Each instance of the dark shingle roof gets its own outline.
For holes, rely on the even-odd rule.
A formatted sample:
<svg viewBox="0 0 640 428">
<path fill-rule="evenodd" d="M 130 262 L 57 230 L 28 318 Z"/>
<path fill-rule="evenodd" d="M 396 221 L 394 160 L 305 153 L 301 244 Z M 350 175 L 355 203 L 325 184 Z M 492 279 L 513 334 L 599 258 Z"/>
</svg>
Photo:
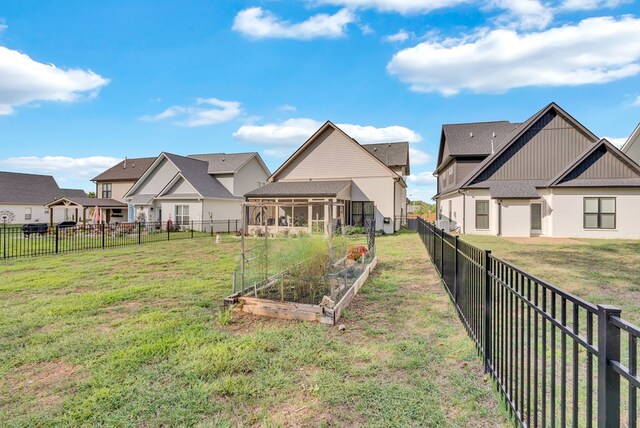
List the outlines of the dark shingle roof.
<svg viewBox="0 0 640 428">
<path fill-rule="evenodd" d="M 85 191 L 81 189 L 59 189 L 61 190 L 61 194 L 59 194 L 63 197 L 87 197 L 87 195 Z"/>
<path fill-rule="evenodd" d="M 410 175 L 409 164 L 409 146 L 408 142 L 395 142 L 393 143 L 364 144 L 360 145 L 388 167 L 406 167 L 406 174 Z"/>
<path fill-rule="evenodd" d="M 443 125 L 443 130 L 449 154 L 453 156 L 471 156 L 475 155 L 484 156 L 491 154 L 492 150 L 491 140 L 494 140 L 493 151 L 497 150 L 500 146 L 506 143 L 505 137 L 515 129 L 519 124 L 506 121 L 497 121 L 495 122 L 485 122 L 454 124 L 447 124 Z"/>
<path fill-rule="evenodd" d="M 315 196 L 335 196 L 346 187 L 351 185 L 351 180 L 343 180 L 341 181 L 311 181 L 289 182 L 271 182 L 261 187 L 251 191 L 244 195 L 247 197 L 291 197 L 302 196 L 306 197 Z"/>
<path fill-rule="evenodd" d="M 194 188 L 199 194 L 206 198 L 213 198 L 236 199 L 223 184 L 208 172 L 209 165 L 206 161 L 177 155 L 168 153 L 164 153 L 170 161 L 174 163 L 182 175 Z"/>
<path fill-rule="evenodd" d="M 83 190 L 69 189 L 60 189 L 52 176 L 9 172 L 0 172 L 0 204 L 18 204 L 43 205 L 67 194 L 72 193 L 78 195 L 86 196 Z"/>
<path fill-rule="evenodd" d="M 234 173 L 236 171 L 252 158 L 258 155 L 255 151 L 248 153 L 241 153 L 227 154 L 223 153 L 205 154 L 198 154 L 190 155 L 187 157 L 209 162 L 208 172 L 212 174 Z"/>
<path fill-rule="evenodd" d="M 137 181 L 151 165 L 156 159 L 156 157 L 148 157 L 146 158 L 133 158 L 125 159 L 92 179 L 92 181 Z"/>
<path fill-rule="evenodd" d="M 528 180 L 513 180 L 507 181 L 493 182 L 489 184 L 489 191 L 492 199 L 536 199 L 540 197 L 536 189 L 536 183 Z"/>
</svg>

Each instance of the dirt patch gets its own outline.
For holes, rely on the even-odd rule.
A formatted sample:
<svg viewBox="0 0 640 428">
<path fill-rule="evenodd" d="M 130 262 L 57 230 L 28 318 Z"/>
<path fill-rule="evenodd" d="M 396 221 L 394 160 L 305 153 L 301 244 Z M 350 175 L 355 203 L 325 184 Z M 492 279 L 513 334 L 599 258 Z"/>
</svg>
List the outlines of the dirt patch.
<svg viewBox="0 0 640 428">
<path fill-rule="evenodd" d="M 81 367 L 70 364 L 61 360 L 55 360 L 46 362 L 24 365 L 17 368 L 10 372 L 6 380 L 8 393 L 9 397 L 35 397 L 34 408 L 50 408 L 58 405 L 61 401 L 63 396 L 69 396 L 69 389 L 73 389 L 80 383 L 86 379 L 87 375 L 82 371 Z"/>
<path fill-rule="evenodd" d="M 258 316 L 244 312 L 238 308 L 233 309 L 233 315 L 232 322 L 225 326 L 217 326 L 223 331 L 240 335 L 253 333 L 257 330 L 262 328 L 275 329 L 283 329 L 291 326 L 292 323 L 303 322 L 305 321 L 288 320 Z"/>
<path fill-rule="evenodd" d="M 592 243 L 571 238 L 563 238 L 541 237 L 506 237 L 502 239 L 518 244 L 543 245 L 592 245 Z"/>
</svg>

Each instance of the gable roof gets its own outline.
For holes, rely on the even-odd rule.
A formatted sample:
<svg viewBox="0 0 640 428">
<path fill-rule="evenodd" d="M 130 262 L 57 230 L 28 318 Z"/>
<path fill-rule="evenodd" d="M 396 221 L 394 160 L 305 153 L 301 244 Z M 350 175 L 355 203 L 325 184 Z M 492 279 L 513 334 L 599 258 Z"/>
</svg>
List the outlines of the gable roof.
<svg viewBox="0 0 640 428">
<path fill-rule="evenodd" d="M 225 153 L 197 154 L 188 155 L 187 157 L 208 162 L 208 170 L 209 174 L 228 174 L 235 173 L 252 159 L 256 158 L 267 174 L 270 175 L 270 171 L 257 152 L 250 152 L 246 153 L 233 153 L 229 154 Z"/>
<path fill-rule="evenodd" d="M 504 144 L 506 136 L 520 125 L 519 123 L 513 123 L 506 121 L 494 121 L 492 122 L 483 122 L 452 124 L 445 124 L 442 128 L 441 144 L 439 149 L 438 162 L 438 169 L 445 165 L 450 157 L 459 156 L 486 156 L 498 149 L 501 143 Z M 447 150 L 447 156 L 444 155 L 445 144 L 446 142 Z M 491 142 L 493 139 L 493 148 Z"/>
<path fill-rule="evenodd" d="M 70 194 L 86 196 L 84 190 L 74 189 L 60 189 L 54 178 L 49 175 L 30 174 L 24 173 L 4 172 L 0 172 L 0 204 L 14 204 L 43 205 L 57 198 Z"/>
<path fill-rule="evenodd" d="M 621 148 L 621 152 L 627 153 L 631 147 L 634 143 L 640 143 L 640 123 L 639 123 L 626 141 Z"/>
<path fill-rule="evenodd" d="M 553 179 L 549 183 L 549 187 L 571 187 L 578 186 L 583 187 L 596 186 L 640 186 L 640 166 L 637 164 L 616 147 L 611 144 L 608 140 L 602 139 L 596 144 L 589 148 L 571 164 L 569 165 Z M 601 159 L 606 152 L 610 154 L 629 169 L 628 177 L 586 178 L 579 178 L 581 174 L 588 170 L 594 163 Z"/>
<path fill-rule="evenodd" d="M 398 167 L 405 167 L 405 174 L 410 176 L 409 144 L 408 142 L 391 142 L 389 143 L 363 144 L 361 146 L 383 163 L 389 168 Z"/>
<path fill-rule="evenodd" d="M 291 197 L 302 196 L 306 197 L 313 196 L 335 196 L 339 193 L 346 187 L 351 185 L 352 181 L 348 180 L 342 180 L 338 181 L 309 181 L 287 182 L 270 182 L 263 186 L 253 190 L 244 195 L 247 197 Z"/>
<path fill-rule="evenodd" d="M 125 159 L 93 178 L 91 181 L 137 181 L 153 163 L 158 157 L 146 157 L 144 158 L 131 158 Z"/>
<path fill-rule="evenodd" d="M 80 206 L 87 208 L 97 207 L 104 208 L 126 208 L 127 204 L 121 202 L 113 199 L 107 198 L 100 198 L 78 197 L 60 197 L 46 204 L 47 207 L 69 204 Z"/>
<path fill-rule="evenodd" d="M 353 138 L 351 137 L 330 121 L 327 121 L 310 137 L 269 177 L 269 181 L 275 181 L 276 177 L 315 141 L 323 132 L 329 128 L 334 129 L 363 150 L 364 154 L 365 153 L 377 162 L 379 162 L 384 168 L 388 170 L 391 175 L 398 177 L 402 180 L 400 176 L 392 170 L 379 159 L 367 150 Z"/>
<path fill-rule="evenodd" d="M 511 146 L 533 125 L 548 112 L 553 110 L 558 114 L 562 116 L 595 143 L 599 140 L 596 136 L 565 111 L 553 102 L 546 106 L 510 132 L 504 137 L 504 141 L 500 141 L 500 148 L 490 155 L 485 158 L 468 176 L 459 187 L 463 188 L 469 185 L 491 164 L 495 161 Z"/>
<path fill-rule="evenodd" d="M 204 198 L 211 198 L 236 199 L 223 184 L 208 172 L 209 166 L 207 162 L 202 160 L 185 157 L 169 153 L 163 153 L 178 169 L 183 178 Z"/>
</svg>

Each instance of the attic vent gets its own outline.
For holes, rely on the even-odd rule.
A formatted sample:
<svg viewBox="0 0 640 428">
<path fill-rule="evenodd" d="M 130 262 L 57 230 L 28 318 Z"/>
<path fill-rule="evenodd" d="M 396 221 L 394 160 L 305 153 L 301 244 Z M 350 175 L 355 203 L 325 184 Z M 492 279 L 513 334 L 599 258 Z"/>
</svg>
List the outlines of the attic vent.
<svg viewBox="0 0 640 428">
<path fill-rule="evenodd" d="M 373 148 L 374 153 L 376 150 L 377 152 L 377 148 Z"/>
</svg>

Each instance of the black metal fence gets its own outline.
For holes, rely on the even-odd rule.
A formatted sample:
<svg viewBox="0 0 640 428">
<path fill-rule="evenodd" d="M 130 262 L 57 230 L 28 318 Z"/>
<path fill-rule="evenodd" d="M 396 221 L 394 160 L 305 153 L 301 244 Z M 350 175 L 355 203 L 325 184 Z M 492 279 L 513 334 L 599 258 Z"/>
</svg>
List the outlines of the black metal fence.
<svg viewBox="0 0 640 428">
<path fill-rule="evenodd" d="M 129 245 L 138 245 L 154 242 L 178 239 L 187 239 L 211 236 L 218 233 L 235 233 L 242 230 L 242 220 L 190 221 L 181 225 L 156 222 L 135 223 L 99 224 L 78 225 L 70 227 L 58 226 L 35 225 L 20 227 L 5 224 L 0 227 L 0 255 L 2 259 L 45 255 Z"/>
<path fill-rule="evenodd" d="M 484 360 L 485 371 L 492 376 L 519 426 L 554 427 L 638 427 L 639 404 L 637 396 L 640 385 L 637 356 L 640 328 L 621 318 L 619 309 L 606 305 L 595 305 L 545 282 L 492 255 L 490 250 L 481 250 L 421 219 L 418 223 L 418 232 L 466 329 Z"/>
</svg>

